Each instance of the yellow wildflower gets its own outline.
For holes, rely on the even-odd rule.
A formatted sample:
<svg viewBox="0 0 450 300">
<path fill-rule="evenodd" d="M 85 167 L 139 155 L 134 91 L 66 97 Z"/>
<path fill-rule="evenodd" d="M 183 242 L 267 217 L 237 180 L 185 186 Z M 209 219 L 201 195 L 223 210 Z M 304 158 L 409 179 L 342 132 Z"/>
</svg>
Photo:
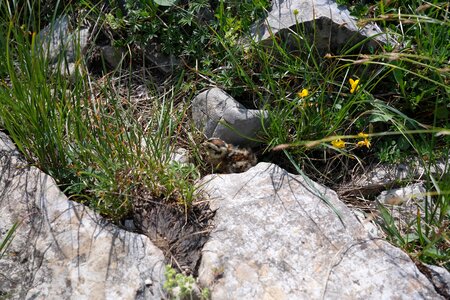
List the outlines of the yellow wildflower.
<svg viewBox="0 0 450 300">
<path fill-rule="evenodd" d="M 351 78 L 350 77 L 349 82 L 351 86 L 350 93 L 352 93 L 352 94 L 359 89 L 359 82 L 360 80 L 358 79 L 354 80 Z"/>
<path fill-rule="evenodd" d="M 307 89 L 303 89 L 302 91 L 297 93 L 297 96 L 300 98 L 304 98 L 308 96 L 309 94 L 309 93 Z"/>
<path fill-rule="evenodd" d="M 363 132 L 361 132 L 356 135 L 361 138 L 365 138 L 365 139 L 369 137 L 369 135 Z"/>
<path fill-rule="evenodd" d="M 362 141 L 357 142 L 357 146 L 359 147 L 366 146 L 368 148 L 370 148 L 371 144 L 371 142 L 366 138 Z"/>
<path fill-rule="evenodd" d="M 332 146 L 334 146 L 336 148 L 345 148 L 345 145 L 346 143 L 340 139 L 336 139 L 338 140 L 335 140 L 331 142 Z"/>
</svg>

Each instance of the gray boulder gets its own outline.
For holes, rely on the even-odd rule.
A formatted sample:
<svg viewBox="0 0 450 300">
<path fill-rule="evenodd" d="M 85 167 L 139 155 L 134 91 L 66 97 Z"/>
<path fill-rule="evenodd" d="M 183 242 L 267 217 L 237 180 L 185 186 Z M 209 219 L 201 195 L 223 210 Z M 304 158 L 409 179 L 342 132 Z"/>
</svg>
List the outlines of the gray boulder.
<svg viewBox="0 0 450 300">
<path fill-rule="evenodd" d="M 258 42 L 263 41 L 270 43 L 270 39 L 271 33 L 282 36 L 284 41 L 289 41 L 289 43 L 294 49 L 297 42 L 291 36 L 301 32 L 301 36 L 305 36 L 308 39 L 309 45 L 314 45 L 322 55 L 329 52 L 338 53 L 345 46 L 352 46 L 362 41 L 368 37 L 377 36 L 365 45 L 371 47 L 378 48 L 380 43 L 385 44 L 388 40 L 376 24 L 369 24 L 360 29 L 357 25 L 357 21 L 344 6 L 338 6 L 335 1 L 323 0 L 297 0 L 293 1 L 279 0 L 274 0 L 270 11 L 266 19 L 259 23 L 254 25 L 252 32 L 253 39 Z"/>
<path fill-rule="evenodd" d="M 85 206 L 69 200 L 59 189 L 53 179 L 36 168 L 27 166 L 21 158 L 8 137 L 0 132 L 0 240 L 4 239 L 6 232 L 18 221 L 20 225 L 16 231 L 13 241 L 0 261 L 0 295 L 6 295 L 12 299 L 163 299 L 162 285 L 164 280 L 164 257 L 162 252 L 145 236 L 125 231 L 111 224 Z"/>
<path fill-rule="evenodd" d="M 88 45 L 89 35 L 89 28 L 71 28 L 69 18 L 65 15 L 56 19 L 53 23 L 46 26 L 39 34 L 39 40 L 40 49 L 52 67 L 63 75 L 73 79 L 75 72 L 83 65 L 76 61 L 86 50 Z"/>
<path fill-rule="evenodd" d="M 430 280 L 433 282 L 436 288 L 440 293 L 442 295 L 448 299 L 450 299 L 450 272 L 444 268 L 436 266 L 424 264 L 423 266 L 428 269 L 429 275 Z"/>
<path fill-rule="evenodd" d="M 405 202 L 407 206 L 412 202 L 417 203 L 421 202 L 421 203 L 425 201 L 426 195 L 426 190 L 422 182 L 415 184 L 409 185 L 402 188 L 383 191 L 377 198 L 380 203 L 390 205 L 401 205 Z"/>
<path fill-rule="evenodd" d="M 380 164 L 370 167 L 362 172 L 356 172 L 352 179 L 338 188 L 338 194 L 342 197 L 376 197 L 383 203 L 389 204 L 388 201 L 395 194 L 402 197 L 407 194 L 403 190 L 393 191 L 386 191 L 398 186 L 400 182 L 415 182 L 427 180 L 428 173 L 437 178 L 441 177 L 447 172 L 450 161 L 450 157 L 443 157 L 439 159 L 434 163 L 428 161 L 424 161 L 418 158 L 411 157 L 405 159 L 403 163 L 397 164 Z M 409 192 L 417 195 L 424 192 L 423 188 L 421 191 Z"/>
<path fill-rule="evenodd" d="M 47 25 L 39 34 L 40 43 L 42 51 L 51 64 L 58 62 L 58 60 L 62 59 L 67 63 L 72 63 L 76 61 L 78 53 L 83 53 L 88 44 L 89 33 L 89 29 L 85 28 L 83 29 L 72 29 L 70 25 L 68 17 L 64 15 L 55 20 L 52 24 Z"/>
<path fill-rule="evenodd" d="M 262 129 L 262 124 L 267 117 L 267 112 L 263 111 L 246 108 L 221 89 L 217 88 L 213 88 L 199 94 L 193 99 L 192 106 L 192 117 L 197 128 L 205 134 L 207 138 L 216 137 L 235 145 L 240 145 L 251 146 L 256 144 L 249 139 L 256 138 L 257 133 Z"/>
<path fill-rule="evenodd" d="M 204 189 L 212 200 L 211 205 L 216 211 L 215 221 L 216 226 L 204 248 L 199 273 L 199 283 L 210 287 L 213 299 L 441 299 L 430 282 L 417 268 L 411 259 L 399 249 L 382 240 L 370 237 L 352 213 L 337 197 L 335 192 L 299 175 L 292 175 L 273 164 L 261 163 L 243 174 L 211 175 L 203 178 Z"/>
</svg>

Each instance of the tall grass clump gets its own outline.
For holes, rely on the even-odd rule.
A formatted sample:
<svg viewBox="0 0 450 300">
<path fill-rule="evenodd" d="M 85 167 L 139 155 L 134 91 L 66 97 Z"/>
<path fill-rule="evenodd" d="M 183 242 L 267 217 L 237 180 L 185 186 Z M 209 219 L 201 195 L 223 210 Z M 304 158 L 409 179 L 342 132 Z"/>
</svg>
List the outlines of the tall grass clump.
<svg viewBox="0 0 450 300">
<path fill-rule="evenodd" d="M 0 92 L 0 127 L 7 131 L 19 149 L 30 162 L 54 177 L 57 182 L 73 199 L 84 202 L 101 213 L 113 219 L 119 219 L 131 213 L 133 201 L 151 200 L 156 201 L 168 201 L 184 208 L 189 208 L 195 196 L 195 189 L 192 183 L 196 176 L 195 169 L 187 167 L 182 167 L 170 161 L 175 130 L 179 124 L 181 117 L 173 108 L 171 97 L 154 95 L 155 103 L 149 103 L 149 116 L 144 128 L 134 117 L 133 112 L 126 104 L 129 98 L 119 95 L 108 81 L 100 86 L 86 71 L 79 51 L 70 80 L 63 71 L 66 66 L 64 58 L 60 58 L 56 66 L 50 65 L 41 46 L 42 42 L 36 32 L 38 28 L 22 28 L 16 22 L 18 16 L 12 15 L 5 25 L 6 49 L 4 60 L 6 64 L 8 80 L 3 80 Z"/>
<path fill-rule="evenodd" d="M 441 265 L 450 269 L 450 233 L 449 229 L 450 219 L 448 179 L 450 174 L 448 165 L 449 153 L 449 141 L 448 136 L 450 101 L 450 71 L 448 57 L 450 57 L 450 24 L 448 3 L 429 3 L 425 4 L 421 1 L 413 1 L 407 5 L 399 1 L 394 1 L 388 5 L 379 4 L 380 16 L 374 16 L 375 21 L 380 19 L 389 28 L 397 33 L 397 38 L 404 48 L 368 58 L 371 64 L 382 65 L 386 72 L 387 86 L 391 88 L 397 98 L 396 100 L 389 99 L 392 107 L 383 117 L 390 117 L 399 110 L 405 121 L 392 124 L 389 129 L 402 133 L 395 138 L 380 141 L 378 157 L 389 161 L 389 153 L 396 153 L 404 157 L 405 153 L 416 157 L 425 168 L 426 189 L 425 202 L 417 204 L 417 217 L 407 230 L 401 230 L 389 215 L 389 211 L 381 209 L 384 225 L 391 229 L 386 232 L 392 241 L 405 249 L 414 257 L 423 262 Z M 421 129 L 422 134 L 408 134 L 409 129 Z M 380 82 L 374 89 L 383 84 Z"/>
</svg>

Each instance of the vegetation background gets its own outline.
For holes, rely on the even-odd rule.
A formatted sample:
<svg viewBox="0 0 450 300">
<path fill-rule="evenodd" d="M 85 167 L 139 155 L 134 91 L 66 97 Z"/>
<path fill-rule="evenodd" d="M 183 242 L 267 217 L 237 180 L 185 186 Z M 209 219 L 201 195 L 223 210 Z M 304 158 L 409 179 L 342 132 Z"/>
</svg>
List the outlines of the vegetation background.
<svg viewBox="0 0 450 300">
<path fill-rule="evenodd" d="M 276 162 L 290 171 L 304 174 L 333 188 L 351 178 L 355 171 L 379 162 L 397 164 L 412 156 L 426 166 L 426 203 L 420 206 L 414 222 L 400 228 L 387 207 L 378 204 L 380 223 L 391 242 L 407 251 L 414 260 L 443 266 L 450 270 L 450 207 L 449 203 L 450 177 L 447 163 L 443 175 L 430 172 L 437 161 L 449 158 L 450 61 L 450 38 L 449 1 L 354 1 L 338 0 L 339 4 L 346 5 L 362 25 L 372 21 L 378 22 L 390 36 L 398 41 L 398 45 L 387 44 L 364 55 L 355 52 L 355 45 L 350 45 L 340 53 L 319 54 L 314 44 L 308 44 L 303 37 L 300 23 L 297 32 L 297 51 L 293 54 L 280 39 L 273 38 L 273 47 L 268 48 L 253 42 L 249 35 L 252 24 L 266 15 L 270 5 L 269 0 L 219 1 L 198 0 L 188 1 L 132 1 L 43 1 L 24 0 L 0 2 L 0 128 L 6 132 L 29 161 L 54 177 L 69 197 L 84 203 L 117 223 L 133 214 L 133 204 L 146 197 L 172 204 L 188 215 L 202 197 L 193 183 L 207 172 L 198 146 L 204 137 L 193 128 L 189 116 L 190 100 L 206 87 L 219 86 L 249 108 L 265 109 L 270 113 L 267 124 L 258 136 L 260 160 Z M 79 52 L 72 80 L 50 65 L 40 48 L 40 31 L 63 14 L 69 15 L 72 25 L 93 27 L 93 41 L 87 53 Z M 145 51 L 156 44 L 162 54 L 179 58 L 180 64 L 168 76 L 149 66 Z M 119 67 L 111 69 L 98 53 L 98 45 L 104 43 L 126 50 Z M 174 148 L 182 145 L 190 150 L 192 162 L 188 164 L 173 163 L 171 159 Z M 145 84 L 150 94 L 138 101 L 134 93 L 136 84 Z M 397 185 L 404 186 L 412 182 L 402 181 Z M 62 58 L 57 64 L 65 65 Z"/>
</svg>

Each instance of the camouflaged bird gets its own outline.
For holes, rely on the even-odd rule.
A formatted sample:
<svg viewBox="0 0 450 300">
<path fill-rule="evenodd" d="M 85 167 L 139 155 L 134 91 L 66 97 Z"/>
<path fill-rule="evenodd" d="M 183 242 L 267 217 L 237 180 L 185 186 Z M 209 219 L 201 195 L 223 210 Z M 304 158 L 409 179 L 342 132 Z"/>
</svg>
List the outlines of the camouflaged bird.
<svg viewBox="0 0 450 300">
<path fill-rule="evenodd" d="M 214 171 L 222 173 L 240 173 L 246 171 L 257 163 L 256 157 L 252 150 L 247 148 L 240 148 L 227 143 L 218 138 L 210 138 L 202 144 L 204 150 L 205 150 L 208 161 L 209 164 L 213 167 Z"/>
</svg>

